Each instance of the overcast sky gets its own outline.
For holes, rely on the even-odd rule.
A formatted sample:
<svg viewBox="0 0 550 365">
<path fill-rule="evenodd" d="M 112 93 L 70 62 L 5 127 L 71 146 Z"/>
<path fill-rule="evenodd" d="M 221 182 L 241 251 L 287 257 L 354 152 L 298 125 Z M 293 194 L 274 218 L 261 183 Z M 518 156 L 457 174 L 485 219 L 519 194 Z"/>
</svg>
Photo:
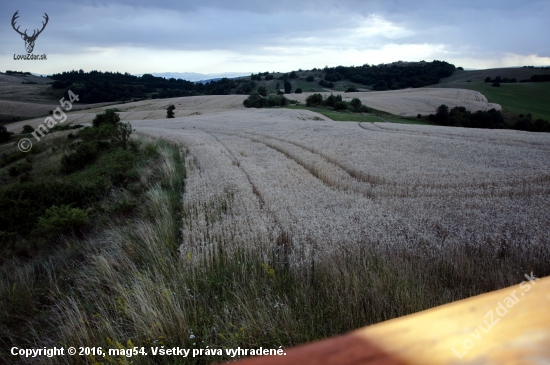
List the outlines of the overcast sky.
<svg viewBox="0 0 550 365">
<path fill-rule="evenodd" d="M 397 61 L 444 60 L 466 68 L 483 68 L 525 65 L 550 65 L 550 1 L 526 0 L 521 1 L 499 0 L 490 1 L 450 0 L 395 1 L 327 0 L 199 0 L 120 0 L 116 1 L 88 0 L 71 1 L 63 0 L 14 1 L 5 0 L 0 3 L 0 71 L 10 69 L 46 73 L 75 69 L 129 72 L 135 74 L 154 72 L 196 72 L 200 73 L 282 71 L 329 66 L 375 64 Z M 12 15 L 18 10 L 20 16 L 17 22 L 21 30 L 28 29 L 27 34 L 42 26 L 43 14 L 48 13 L 49 22 L 36 42 L 33 54 L 47 54 L 47 61 L 14 61 L 14 54 L 26 54 L 24 42 L 11 26 Z"/>
</svg>

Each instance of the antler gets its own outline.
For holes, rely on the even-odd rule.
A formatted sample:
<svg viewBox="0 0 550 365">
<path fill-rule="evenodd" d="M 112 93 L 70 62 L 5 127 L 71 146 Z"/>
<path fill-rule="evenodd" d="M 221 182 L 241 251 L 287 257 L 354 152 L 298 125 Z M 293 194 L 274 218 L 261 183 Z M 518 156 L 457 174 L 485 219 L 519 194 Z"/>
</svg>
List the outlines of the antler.
<svg viewBox="0 0 550 365">
<path fill-rule="evenodd" d="M 20 32 L 19 29 L 19 25 L 16 29 L 16 20 L 19 16 L 18 15 L 18 11 L 16 11 L 12 18 L 12 26 L 15 31 L 21 35 L 27 36 L 26 31 L 25 29 L 25 33 Z"/>
<path fill-rule="evenodd" d="M 43 22 L 43 26 L 41 30 L 37 32 L 37 30 L 34 30 L 33 35 L 29 38 L 35 38 L 43 31 L 47 24 L 49 20 L 47 13 L 44 14 L 46 15 L 42 17 L 45 18 L 45 22 Z"/>
</svg>

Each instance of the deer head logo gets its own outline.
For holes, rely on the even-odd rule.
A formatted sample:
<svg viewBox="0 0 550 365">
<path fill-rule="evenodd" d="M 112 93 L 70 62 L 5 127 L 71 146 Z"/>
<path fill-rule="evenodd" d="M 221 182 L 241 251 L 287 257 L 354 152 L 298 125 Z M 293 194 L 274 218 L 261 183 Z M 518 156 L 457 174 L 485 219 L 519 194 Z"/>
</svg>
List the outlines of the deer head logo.
<svg viewBox="0 0 550 365">
<path fill-rule="evenodd" d="M 19 16 L 18 15 L 18 11 L 12 16 L 12 26 L 15 31 L 20 34 L 22 38 L 25 42 L 25 46 L 28 54 L 32 53 L 34 48 L 35 42 L 39 34 L 43 31 L 47 24 L 49 19 L 48 15 L 45 12 L 45 22 L 43 22 L 42 29 L 38 30 L 34 30 L 33 34 L 31 36 L 27 35 L 27 29 L 22 33 L 19 29 L 18 25 L 16 29 L 16 20 Z"/>
</svg>

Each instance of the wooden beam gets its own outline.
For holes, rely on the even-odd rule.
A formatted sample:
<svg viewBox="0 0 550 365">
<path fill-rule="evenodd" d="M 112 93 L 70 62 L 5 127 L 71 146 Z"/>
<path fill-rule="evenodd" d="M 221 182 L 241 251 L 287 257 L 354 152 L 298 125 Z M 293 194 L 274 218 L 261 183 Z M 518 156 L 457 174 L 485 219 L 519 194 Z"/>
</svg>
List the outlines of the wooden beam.
<svg viewBox="0 0 550 365">
<path fill-rule="evenodd" d="M 322 365 L 375 365 L 411 364 L 418 365 L 445 364 L 479 364 L 488 365 L 517 364 L 550 365 L 550 277 L 543 279 L 527 279 L 521 284 L 497 291 L 481 295 L 363 328 L 346 335 L 286 350 L 286 356 L 261 356 L 241 360 L 236 364 L 247 365 L 317 364 Z"/>
</svg>

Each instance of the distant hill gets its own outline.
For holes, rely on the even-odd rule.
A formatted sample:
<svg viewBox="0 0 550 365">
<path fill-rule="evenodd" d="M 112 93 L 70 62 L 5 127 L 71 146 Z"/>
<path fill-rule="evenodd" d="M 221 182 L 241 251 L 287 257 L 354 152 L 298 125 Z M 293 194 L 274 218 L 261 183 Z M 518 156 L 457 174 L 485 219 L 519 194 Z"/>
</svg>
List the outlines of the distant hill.
<svg viewBox="0 0 550 365">
<path fill-rule="evenodd" d="M 477 70 L 456 70 L 452 75 L 441 80 L 441 84 L 448 83 L 461 82 L 470 80 L 471 82 L 480 81 L 484 81 L 486 77 L 496 78 L 497 76 L 517 79 L 518 81 L 526 79 L 530 79 L 533 75 L 537 75 L 550 74 L 550 68 L 545 68 L 539 67 L 535 68 L 525 67 L 519 67 L 515 68 L 500 68 Z"/>
<path fill-rule="evenodd" d="M 477 91 L 486 96 L 489 102 L 500 104 L 503 108 L 504 114 L 512 113 L 517 114 L 526 114 L 530 113 L 534 119 L 542 118 L 550 121 L 550 82 L 519 82 L 522 80 L 530 80 L 533 75 L 550 75 L 550 68 L 540 68 L 522 67 L 520 68 L 501 68 L 467 71 L 457 70 L 452 76 L 442 79 L 441 82 L 429 87 L 442 88 L 449 88 L 468 89 Z M 501 78 L 516 79 L 518 82 L 512 83 L 501 83 L 499 87 L 493 87 L 491 82 L 483 82 L 488 76 L 494 81 L 499 75 Z"/>
<path fill-rule="evenodd" d="M 203 82 L 213 80 L 217 81 L 223 78 L 232 78 L 246 76 L 248 76 L 252 73 L 248 72 L 240 72 L 212 73 L 208 74 L 188 72 L 166 72 L 162 73 L 150 73 L 154 76 L 161 77 L 168 79 L 172 78 L 176 79 L 180 79 L 195 82 Z M 143 76 L 141 75 L 135 75 L 138 76 Z"/>
</svg>

